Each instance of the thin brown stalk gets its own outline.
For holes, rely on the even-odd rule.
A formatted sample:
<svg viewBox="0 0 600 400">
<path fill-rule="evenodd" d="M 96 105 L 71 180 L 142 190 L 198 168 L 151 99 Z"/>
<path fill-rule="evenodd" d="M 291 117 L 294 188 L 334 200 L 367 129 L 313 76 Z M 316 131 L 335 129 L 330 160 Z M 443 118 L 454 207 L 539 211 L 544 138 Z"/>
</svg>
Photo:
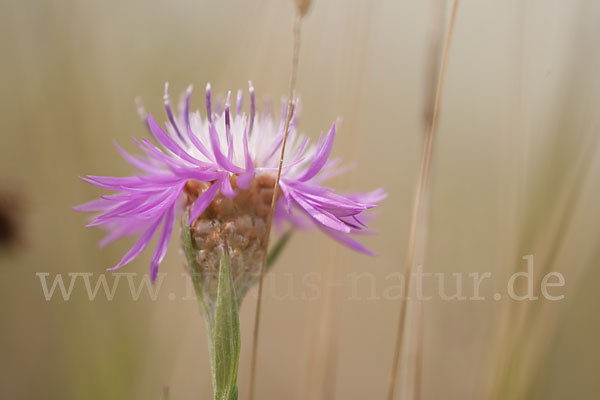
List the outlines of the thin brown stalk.
<svg viewBox="0 0 600 400">
<path fill-rule="evenodd" d="M 417 338 L 415 364 L 415 368 L 413 378 L 414 379 L 413 386 L 413 392 L 414 400 L 420 400 L 422 397 L 422 385 L 421 387 L 422 380 L 423 358 L 424 334 L 423 336 L 424 326 L 424 309 L 423 304 L 421 304 L 417 311 L 418 315 L 417 328 Z"/>
<path fill-rule="evenodd" d="M 446 8 L 446 0 L 429 0 L 429 31 L 427 43 L 427 54 L 425 62 L 426 73 L 425 80 L 425 88 L 424 115 L 424 138 L 429 133 L 434 116 L 435 100 L 444 41 Z M 416 326 L 416 337 L 412 389 L 413 399 L 418 400 L 422 399 L 422 381 L 424 338 L 424 304 L 417 302 L 415 312 L 418 319 Z M 420 221 L 421 238 L 428 237 L 427 228 L 429 224 L 429 207 L 427 207 Z M 419 255 L 416 259 L 417 263 L 425 264 L 426 244 L 422 239 L 421 245 L 417 247 Z M 429 191 L 424 194 L 424 203 L 429 205 Z"/>
<path fill-rule="evenodd" d="M 339 342 L 339 335 L 341 312 L 341 301 L 339 288 L 335 288 L 324 284 L 323 289 L 323 301 L 314 303 L 314 321 L 310 326 L 314 328 L 308 331 L 310 347 L 307 351 L 308 355 L 305 366 L 306 374 L 301 382 L 301 386 L 297 390 L 295 398 L 299 399 L 326 400 L 334 398 L 335 386 L 335 378 L 338 361 L 337 357 Z M 339 255 L 330 252 L 328 262 L 331 268 L 327 269 L 325 282 L 339 281 L 342 270 L 340 265 L 335 265 Z"/>
<path fill-rule="evenodd" d="M 279 193 L 279 184 L 291 119 L 292 119 L 294 104 L 294 95 L 297 73 L 299 56 L 300 40 L 301 15 L 297 15 L 294 23 L 293 34 L 293 54 L 291 71 L 290 86 L 284 135 L 276 179 L 271 204 L 266 231 L 265 255 L 267 254 L 272 224 L 273 216 L 277 198 Z M 262 297 L 265 271 L 266 271 L 267 257 L 265 256 L 262 264 L 258 289 L 254 326 L 249 388 L 249 400 L 253 400 L 254 396 L 256 376 L 256 370 L 260 321 Z"/>
<path fill-rule="evenodd" d="M 343 290 L 337 286 L 328 283 L 343 281 L 347 262 L 347 254 L 342 250 L 336 248 L 326 252 L 328 266 L 322 288 L 323 292 L 322 301 L 313 302 L 309 321 L 305 324 L 306 328 L 307 344 L 305 348 L 307 356 L 302 366 L 303 373 L 299 374 L 298 385 L 295 398 L 299 400 L 327 400 L 335 398 L 336 386 L 340 347 L 340 327 L 343 304 Z M 340 72 L 335 79 L 335 97 L 341 99 L 344 118 L 343 123 L 346 139 L 350 139 L 336 145 L 339 151 L 342 144 L 341 151 L 353 160 L 357 149 L 356 132 L 360 111 L 360 102 L 356 100 L 361 97 L 367 61 L 367 51 L 370 38 L 373 11 L 376 6 L 375 2 L 363 2 L 355 7 L 347 7 L 340 10 L 344 21 L 342 55 L 340 61 Z M 338 178 L 340 186 L 350 186 L 355 178 L 351 173 Z M 327 36 L 329 27 L 321 32 Z"/>
<path fill-rule="evenodd" d="M 433 146 L 438 119 L 439 109 L 447 65 L 449 50 L 455 22 L 458 0 L 453 0 L 450 18 L 445 41 L 437 86 L 432 119 L 430 129 L 425 139 L 417 185 L 409 234 L 404 272 L 404 295 L 401 300 L 392 365 L 388 382 L 387 399 L 393 400 L 398 370 L 399 359 L 400 359 L 405 328 L 408 294 L 410 286 L 410 280 L 414 257 L 418 222 L 424 205 L 422 199 L 426 197 L 425 192 L 429 185 L 431 162 L 433 150 Z"/>
</svg>

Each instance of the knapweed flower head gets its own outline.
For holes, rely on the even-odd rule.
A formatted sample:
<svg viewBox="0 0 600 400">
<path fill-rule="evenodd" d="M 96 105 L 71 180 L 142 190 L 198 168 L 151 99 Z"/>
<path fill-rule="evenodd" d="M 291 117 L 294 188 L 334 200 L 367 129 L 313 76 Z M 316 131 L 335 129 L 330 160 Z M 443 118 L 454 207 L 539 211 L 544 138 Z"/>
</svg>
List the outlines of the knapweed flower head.
<svg viewBox="0 0 600 400">
<path fill-rule="evenodd" d="M 228 245 L 235 285 L 243 291 L 259 276 L 261 263 L 265 254 L 266 229 L 285 130 L 286 116 L 284 107 L 279 120 L 274 119 L 269 110 L 259 114 L 256 109 L 254 91 L 251 83 L 249 115 L 242 113 L 242 93 L 238 92 L 235 111 L 230 110 L 230 92 L 225 103 L 212 102 L 210 84 L 206 88 L 206 112 L 203 117 L 199 111 L 190 111 L 190 86 L 175 113 L 171 106 L 166 85 L 164 98 L 167 118 L 164 128 L 140 106 L 140 113 L 157 145 L 147 138 L 133 139 L 143 155 L 132 155 L 116 145 L 123 157 L 138 170 L 136 174 L 124 177 L 86 176 L 81 179 L 100 188 L 115 192 L 77 207 L 76 211 L 97 212 L 89 226 L 105 227 L 110 232 L 99 244 L 104 245 L 124 236 L 139 235 L 137 242 L 110 271 L 119 268 L 134 260 L 157 235 L 158 241 L 151 262 L 151 276 L 154 281 L 169 244 L 178 213 L 184 217 L 183 223 L 191 228 L 197 264 L 208 274 L 216 276 L 223 246 Z M 336 130 L 335 124 L 314 145 L 297 130 L 298 105 L 292 114 L 280 183 L 280 195 L 277 200 L 274 215 L 274 224 L 281 227 L 287 223 L 300 228 L 314 226 L 350 248 L 368 254 L 373 254 L 350 235 L 366 231 L 365 213 L 385 197 L 383 190 L 360 194 L 342 195 L 323 185 L 326 180 L 344 172 L 337 158 L 330 159 Z"/>
</svg>

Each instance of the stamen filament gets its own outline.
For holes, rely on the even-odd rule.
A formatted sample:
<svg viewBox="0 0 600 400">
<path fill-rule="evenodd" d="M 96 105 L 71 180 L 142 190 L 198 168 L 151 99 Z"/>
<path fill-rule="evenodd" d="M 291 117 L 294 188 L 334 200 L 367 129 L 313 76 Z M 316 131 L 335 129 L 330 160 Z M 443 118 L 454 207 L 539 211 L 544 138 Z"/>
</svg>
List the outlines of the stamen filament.
<svg viewBox="0 0 600 400">
<path fill-rule="evenodd" d="M 255 110 L 255 95 L 254 88 L 251 81 L 249 81 L 250 103 L 250 123 L 249 127 L 248 134 L 250 137 L 252 135 L 254 122 L 256 108 Z"/>
<path fill-rule="evenodd" d="M 166 82 L 164 88 L 164 96 L 163 98 L 166 111 L 170 122 L 178 137 L 182 142 L 182 143 L 186 143 L 178 127 L 178 125 L 174 118 L 170 104 L 169 96 L 168 91 L 169 86 L 168 82 Z"/>
<path fill-rule="evenodd" d="M 212 117 L 211 98 L 211 87 L 210 83 L 207 83 L 206 90 L 206 103 L 207 115 L 207 119 L 211 124 L 212 122 Z"/>
</svg>

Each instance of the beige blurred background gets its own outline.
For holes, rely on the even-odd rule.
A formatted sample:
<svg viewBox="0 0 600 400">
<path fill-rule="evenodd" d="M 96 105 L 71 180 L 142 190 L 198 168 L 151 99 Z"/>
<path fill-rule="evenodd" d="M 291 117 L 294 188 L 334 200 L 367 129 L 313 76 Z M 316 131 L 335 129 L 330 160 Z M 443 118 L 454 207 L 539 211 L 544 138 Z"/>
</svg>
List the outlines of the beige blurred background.
<svg viewBox="0 0 600 400">
<path fill-rule="evenodd" d="M 174 95 L 192 82 L 197 89 L 192 105 L 203 107 L 201 90 L 209 80 L 217 93 L 245 87 L 251 78 L 260 98 L 269 97 L 276 102 L 287 92 L 291 46 L 292 2 L 276 0 L 173 1 L 1 0 L 0 5 L 1 103 L 0 190 L 17 198 L 3 211 L 16 220 L 21 237 L 0 252 L 0 397 L 14 399 L 158 399 L 165 385 L 175 400 L 212 398 L 205 331 L 195 302 L 182 299 L 186 287 L 176 239 L 160 269 L 167 273 L 158 300 L 133 301 L 124 283 L 111 302 L 101 292 L 93 302 L 79 283 L 68 302 L 57 296 L 46 302 L 37 273 L 101 272 L 116 263 L 133 241 L 123 240 L 101 250 L 95 245 L 103 233 L 83 227 L 87 219 L 70 208 L 97 196 L 97 190 L 76 178 L 82 174 L 125 175 L 132 171 L 112 146 L 112 139 L 134 152 L 130 137 L 145 134 L 132 100 L 141 95 L 148 110 L 164 119 L 161 85 L 169 80 Z M 600 3 L 594 0 L 482 1 L 460 1 L 442 106 L 436 149 L 426 269 L 433 272 L 493 272 L 485 301 L 429 301 L 424 304 L 423 399 L 490 399 L 490 382 L 502 374 L 496 357 L 504 352 L 503 332 L 512 331 L 505 313 L 524 306 L 492 301 L 491 294 L 504 288 L 508 275 L 524 265 L 521 257 L 533 253 L 537 266 L 565 274 L 565 300 L 533 307 L 536 319 L 528 335 L 537 348 L 517 353 L 528 372 L 524 399 L 596 399 L 599 394 L 600 331 L 599 246 L 600 160 L 597 139 L 600 127 Z M 403 263 L 422 136 L 430 26 L 438 1 L 317 0 L 304 25 L 297 90 L 304 101 L 300 129 L 315 139 L 338 115 L 344 119 L 333 152 L 357 166 L 333 185 L 342 190 L 368 190 L 383 186 L 389 194 L 373 224 L 379 235 L 364 239 L 379 255 L 374 258 L 357 255 L 319 234 L 297 233 L 266 282 L 257 389 L 259 399 L 383 399 L 391 360 L 399 302 L 381 298 Z M 246 398 L 255 290 L 242 306 L 242 354 L 240 364 L 240 399 Z M 145 253 L 122 272 L 147 273 L 150 255 Z M 302 296 L 306 277 L 317 277 L 320 296 Z M 370 273 L 356 285 L 351 284 L 360 272 Z M 435 281 L 425 289 L 435 291 Z"/>
</svg>

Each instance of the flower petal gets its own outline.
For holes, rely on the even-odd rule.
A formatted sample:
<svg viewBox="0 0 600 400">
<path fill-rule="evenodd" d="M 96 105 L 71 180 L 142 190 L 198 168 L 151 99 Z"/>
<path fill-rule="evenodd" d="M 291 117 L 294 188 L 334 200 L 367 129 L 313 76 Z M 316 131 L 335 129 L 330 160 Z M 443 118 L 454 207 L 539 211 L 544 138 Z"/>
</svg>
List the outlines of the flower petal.
<svg viewBox="0 0 600 400">
<path fill-rule="evenodd" d="M 189 108 L 190 104 L 190 99 L 192 90 L 192 86 L 189 86 L 186 92 L 184 111 L 184 115 L 187 133 L 188 137 L 194 146 L 205 156 L 210 160 L 213 160 L 214 158 L 210 152 L 206 148 L 198 138 L 191 128 L 190 119 L 190 112 Z"/>
<path fill-rule="evenodd" d="M 248 137 L 248 130 L 249 128 L 246 120 L 243 137 L 244 154 L 246 171 L 239 176 L 237 180 L 237 184 L 240 188 L 245 189 L 249 187 L 251 182 L 254 177 L 255 173 L 255 167 L 253 161 L 249 152 Z"/>
<path fill-rule="evenodd" d="M 116 270 L 127 264 L 137 257 L 148 245 L 157 231 L 161 221 L 161 218 L 157 218 L 146 230 L 140 237 L 134 246 L 126 253 L 118 264 L 114 267 L 106 269 L 110 271 Z"/>
<path fill-rule="evenodd" d="M 341 232 L 350 233 L 351 229 L 343 222 L 338 219 L 330 213 L 324 210 L 315 207 L 301 197 L 294 193 L 292 197 L 298 206 L 302 209 L 312 218 L 319 224 L 336 230 Z"/>
<path fill-rule="evenodd" d="M 192 164 L 201 165 L 205 166 L 209 164 L 207 164 L 190 155 L 182 148 L 168 135 L 164 131 L 155 121 L 151 113 L 147 118 L 149 127 L 156 138 L 164 147 L 180 158 Z"/>
<path fill-rule="evenodd" d="M 115 142 L 113 142 L 114 145 L 125 160 L 131 164 L 135 167 L 145 172 L 152 173 L 162 172 L 164 169 L 156 165 L 154 165 L 147 161 L 141 159 L 132 155 L 127 152 L 120 146 Z"/>
<path fill-rule="evenodd" d="M 165 216 L 163 225 L 155 252 L 151 261 L 151 279 L 152 283 L 155 283 L 156 277 L 158 272 L 158 268 L 165 256 L 172 233 L 175 218 L 175 214 L 176 204 L 174 203 L 167 212 Z"/>
<path fill-rule="evenodd" d="M 350 248 L 357 251 L 371 256 L 375 256 L 376 254 L 361 243 L 354 239 L 350 236 L 333 229 L 323 226 L 318 227 L 325 233 L 337 241 Z"/>
<path fill-rule="evenodd" d="M 209 127 L 209 132 L 210 140 L 215 159 L 219 166 L 230 172 L 239 174 L 244 170 L 234 165 L 233 162 L 223 155 L 220 149 L 220 144 L 218 134 L 214 125 L 212 122 Z"/>
<path fill-rule="evenodd" d="M 335 136 L 335 122 L 331 128 L 324 140 L 320 145 L 315 153 L 314 159 L 306 171 L 299 179 L 301 181 L 305 181 L 310 179 L 316 175 L 323 167 L 327 161 L 330 155 L 332 149 Z"/>
<path fill-rule="evenodd" d="M 212 201 L 218 190 L 220 186 L 216 181 L 196 199 L 192 207 L 188 220 L 188 224 L 192 224 L 202 213 L 208 206 Z"/>
</svg>

